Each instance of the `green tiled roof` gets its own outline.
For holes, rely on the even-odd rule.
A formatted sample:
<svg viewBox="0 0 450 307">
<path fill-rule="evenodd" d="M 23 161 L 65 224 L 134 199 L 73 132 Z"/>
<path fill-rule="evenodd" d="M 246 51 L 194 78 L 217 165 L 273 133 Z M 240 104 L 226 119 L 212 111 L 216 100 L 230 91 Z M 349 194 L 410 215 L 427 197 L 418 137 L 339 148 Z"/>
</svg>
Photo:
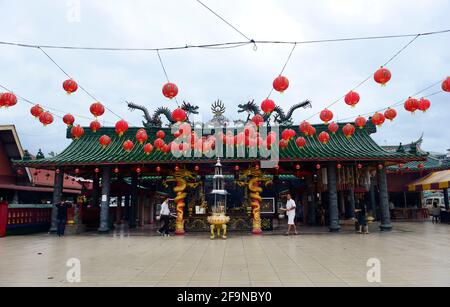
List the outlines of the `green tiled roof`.
<svg viewBox="0 0 450 307">
<path fill-rule="evenodd" d="M 69 166 L 107 164 L 115 165 L 122 164 L 151 163 L 200 162 L 214 162 L 216 158 L 203 157 L 186 157 L 176 158 L 171 153 L 165 154 L 155 149 L 149 156 L 145 154 L 141 145 L 136 142 L 135 135 L 139 128 L 130 128 L 124 136 L 120 137 L 116 136 L 114 127 L 105 127 L 93 134 L 89 128 L 85 128 L 85 134 L 81 139 L 73 141 L 65 150 L 55 157 L 31 160 L 32 161 L 20 160 L 14 161 L 15 165 L 35 167 Z M 280 161 L 318 161 L 333 160 L 337 161 L 350 160 L 362 161 L 366 160 L 399 161 L 405 162 L 416 160 L 423 160 L 426 156 L 422 153 L 396 152 L 390 152 L 383 149 L 371 138 L 370 134 L 376 132 L 376 127 L 368 123 L 364 129 L 356 129 L 355 135 L 349 139 L 344 136 L 341 130 L 331 137 L 330 141 L 324 145 L 318 141 L 317 136 L 320 132 L 328 130 L 326 125 L 315 125 L 318 134 L 313 137 L 306 137 L 307 143 L 304 148 L 300 148 L 295 144 L 295 140 L 290 141 L 288 147 L 280 152 Z M 111 136 L 112 143 L 104 149 L 99 145 L 98 138 L 104 134 Z M 243 162 L 256 161 L 261 159 L 247 156 L 243 158 L 220 158 L 225 161 Z M 131 152 L 127 152 L 122 149 L 122 143 L 129 138 L 136 145 Z M 146 129 L 151 143 L 155 140 L 158 129 Z M 164 128 L 167 143 L 173 139 L 169 128 Z M 294 129 L 299 136 L 300 134 L 297 126 L 279 128 L 280 132 L 286 128 Z M 70 133 L 68 129 L 66 137 L 70 138 Z M 340 123 L 340 129 L 345 124 Z"/>
<path fill-rule="evenodd" d="M 400 169 L 404 172 L 416 172 L 425 170 L 430 171 L 434 171 L 450 169 L 450 161 L 448 160 L 441 160 L 431 156 L 430 156 L 424 161 L 412 161 L 404 164 L 402 168 Z M 395 172 L 399 170 L 399 165 L 394 165 L 389 167 L 388 166 L 388 171 L 393 172 Z M 423 168 L 418 168 L 419 164 L 423 164 Z"/>
</svg>

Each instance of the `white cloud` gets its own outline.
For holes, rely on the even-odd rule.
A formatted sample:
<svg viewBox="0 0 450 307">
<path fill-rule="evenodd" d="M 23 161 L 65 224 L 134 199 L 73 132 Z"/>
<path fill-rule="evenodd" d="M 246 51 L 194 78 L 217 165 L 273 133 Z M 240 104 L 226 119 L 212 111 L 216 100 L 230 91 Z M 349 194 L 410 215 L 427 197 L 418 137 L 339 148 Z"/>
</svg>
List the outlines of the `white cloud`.
<svg viewBox="0 0 450 307">
<path fill-rule="evenodd" d="M 2 2 L 3 10 L 11 13 L 3 15 L 0 31 L 0 40 L 50 44 L 144 47 L 154 47 L 240 40 L 244 39 L 195 1 L 170 0 L 166 1 L 103 1 L 99 0 L 81 1 L 81 23 L 69 23 L 66 19 L 67 8 L 64 1 L 20 1 Z M 446 1 L 354 1 L 307 1 L 243 0 L 221 1 L 204 0 L 207 5 L 216 10 L 247 35 L 256 39 L 303 40 L 368 35 L 410 33 L 448 28 L 447 13 L 450 7 Z M 256 53 L 251 46 L 225 50 L 195 49 L 161 53 L 171 80 L 180 86 L 180 100 L 185 99 L 200 106 L 206 120 L 210 115 L 209 106 L 216 98 L 226 102 L 228 118 L 235 118 L 238 103 L 251 99 L 260 102 L 269 92 L 273 80 L 279 72 L 290 50 L 290 46 L 259 45 Z M 286 109 L 295 103 L 307 98 L 313 101 L 313 110 L 300 110 L 294 115 L 297 122 L 317 112 L 350 89 L 384 62 L 405 44 L 410 38 L 403 39 L 298 45 L 285 72 L 292 84 L 286 94 L 273 93 L 273 99 Z M 48 50 L 58 63 L 99 99 L 134 124 L 141 123 L 141 114 L 137 112 L 129 113 L 123 102 L 128 100 L 147 105 L 151 111 L 163 104 L 174 108 L 174 103 L 161 96 L 161 87 L 165 80 L 155 52 L 101 52 Z M 357 108 L 351 109 L 341 102 L 331 109 L 340 119 L 386 106 L 448 75 L 450 70 L 449 33 L 436 36 L 420 38 L 389 65 L 394 77 L 385 89 L 370 81 L 358 89 L 362 98 Z M 80 91 L 69 97 L 61 90 L 61 83 L 66 77 L 37 50 L 0 46 L 1 66 L 0 84 L 6 85 L 33 101 L 78 114 L 88 115 L 92 99 Z M 441 151 L 447 149 L 450 136 L 445 117 L 449 110 L 449 95 L 441 94 L 433 97 L 430 112 L 412 117 L 398 108 L 399 118 L 381 129 L 374 137 L 379 142 L 399 143 L 414 140 L 424 131 L 426 149 Z M 65 138 L 65 128 L 60 119 L 55 119 L 55 124 L 43 129 L 38 122 L 29 120 L 29 105 L 21 102 L 13 109 L 0 112 L 0 123 L 16 123 L 24 146 L 34 152 L 42 146 L 48 151 L 60 151 L 69 143 Z M 118 119 L 110 113 L 104 117 L 109 123 Z M 86 126 L 90 121 L 78 120 Z"/>
</svg>

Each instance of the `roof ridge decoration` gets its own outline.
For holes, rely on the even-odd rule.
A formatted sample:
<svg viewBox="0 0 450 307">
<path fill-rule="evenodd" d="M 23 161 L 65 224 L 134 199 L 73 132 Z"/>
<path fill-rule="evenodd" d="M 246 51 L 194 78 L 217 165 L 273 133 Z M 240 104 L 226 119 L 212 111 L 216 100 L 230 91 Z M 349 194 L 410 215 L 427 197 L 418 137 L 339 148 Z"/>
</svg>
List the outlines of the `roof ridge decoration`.
<svg viewBox="0 0 450 307">
<path fill-rule="evenodd" d="M 121 137 L 116 136 L 114 127 L 103 127 L 95 133 L 87 129 L 85 135 L 78 140 L 72 141 L 66 149 L 54 157 L 29 161 L 21 160 L 14 160 L 15 165 L 34 167 L 51 168 L 62 166 L 70 166 L 77 167 L 85 165 L 116 165 L 179 163 L 214 163 L 218 156 L 209 157 L 204 155 L 198 156 L 175 157 L 170 153 L 165 153 L 155 149 L 150 155 L 146 155 L 141 144 L 136 143 L 136 133 L 139 127 L 132 127 Z M 389 151 L 382 148 L 371 138 L 370 134 L 376 132 L 375 126 L 369 123 L 362 129 L 357 129 L 354 136 L 349 139 L 340 131 L 335 134 L 327 144 L 320 143 L 317 137 L 307 137 L 307 145 L 300 149 L 293 140 L 289 142 L 287 148 L 279 151 L 279 162 L 291 162 L 296 161 L 300 162 L 337 161 L 389 161 L 399 163 L 404 163 L 411 161 L 424 160 L 425 155 L 419 152 L 414 153 Z M 246 149 L 244 156 L 221 157 L 221 161 L 228 162 L 254 162 L 264 160 L 264 158 L 257 156 L 251 156 Z M 103 134 L 111 135 L 112 143 L 106 148 L 102 148 L 97 139 Z M 122 147 L 123 143 L 127 139 L 133 141 L 136 145 L 131 152 L 125 152 Z M 148 142 L 153 143 L 156 138 L 156 132 L 159 128 L 146 128 L 149 136 Z M 323 124 L 314 125 L 319 133 L 327 130 L 327 126 Z M 174 136 L 170 133 L 166 133 L 166 143 L 172 142 Z M 299 135 L 299 126 L 289 126 Z M 234 152 L 237 153 L 237 147 L 234 147 Z M 67 137 L 70 138 L 69 128 Z M 168 131 L 170 128 L 161 128 Z M 340 123 L 341 127 L 346 123 Z"/>
<path fill-rule="evenodd" d="M 127 102 L 128 108 L 133 111 L 134 110 L 139 110 L 144 113 L 144 117 L 143 126 L 147 128 L 156 127 L 162 127 L 162 123 L 161 116 L 164 116 L 169 123 L 168 126 L 175 124 L 175 122 L 172 118 L 170 108 L 162 106 L 157 108 L 151 117 L 148 110 L 145 106 L 136 104 L 132 102 Z M 198 114 L 199 107 L 195 105 L 190 104 L 189 102 L 183 101 L 183 102 L 180 108 L 186 111 L 187 117 L 186 121 L 190 123 L 189 116 L 191 114 Z"/>
<path fill-rule="evenodd" d="M 273 113 L 273 118 L 274 122 L 281 126 L 290 126 L 293 124 L 292 119 L 293 114 L 297 109 L 302 108 L 308 108 L 313 107 L 311 103 L 307 98 L 305 101 L 292 105 L 286 114 L 280 106 L 276 106 L 273 112 L 268 114 L 269 113 L 262 113 L 258 105 L 252 100 L 246 103 L 238 105 L 238 113 L 247 112 L 247 117 L 246 121 L 248 122 L 251 118 L 252 115 L 259 115 L 263 117 L 264 121 L 269 121 L 271 116 Z"/>
</svg>

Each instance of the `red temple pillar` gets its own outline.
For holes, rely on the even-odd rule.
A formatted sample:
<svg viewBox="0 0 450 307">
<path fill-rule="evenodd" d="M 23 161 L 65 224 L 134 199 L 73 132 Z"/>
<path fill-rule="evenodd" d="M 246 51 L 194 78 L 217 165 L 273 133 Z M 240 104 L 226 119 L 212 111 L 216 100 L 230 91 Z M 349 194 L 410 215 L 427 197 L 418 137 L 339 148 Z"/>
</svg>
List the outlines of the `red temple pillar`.
<svg viewBox="0 0 450 307">
<path fill-rule="evenodd" d="M 6 228 L 8 221 L 8 203 L 5 201 L 0 201 L 0 237 L 2 237 L 6 236 Z"/>
</svg>

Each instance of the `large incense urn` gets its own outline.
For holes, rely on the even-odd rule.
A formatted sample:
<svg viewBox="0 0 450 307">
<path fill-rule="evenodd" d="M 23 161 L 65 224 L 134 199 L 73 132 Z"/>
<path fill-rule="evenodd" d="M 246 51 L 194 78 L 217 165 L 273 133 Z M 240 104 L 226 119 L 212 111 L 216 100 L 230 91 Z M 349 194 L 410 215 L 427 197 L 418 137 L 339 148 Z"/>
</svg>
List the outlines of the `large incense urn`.
<svg viewBox="0 0 450 307">
<path fill-rule="evenodd" d="M 227 237 L 227 226 L 226 224 L 230 221 L 230 217 L 225 215 L 225 214 L 226 213 L 218 211 L 220 212 L 213 212 L 212 215 L 207 217 L 207 221 L 212 225 L 210 225 L 211 233 L 210 238 L 213 239 L 216 237 L 216 233 L 217 233 L 217 237 L 222 237 L 220 238 L 226 239 Z"/>
</svg>

